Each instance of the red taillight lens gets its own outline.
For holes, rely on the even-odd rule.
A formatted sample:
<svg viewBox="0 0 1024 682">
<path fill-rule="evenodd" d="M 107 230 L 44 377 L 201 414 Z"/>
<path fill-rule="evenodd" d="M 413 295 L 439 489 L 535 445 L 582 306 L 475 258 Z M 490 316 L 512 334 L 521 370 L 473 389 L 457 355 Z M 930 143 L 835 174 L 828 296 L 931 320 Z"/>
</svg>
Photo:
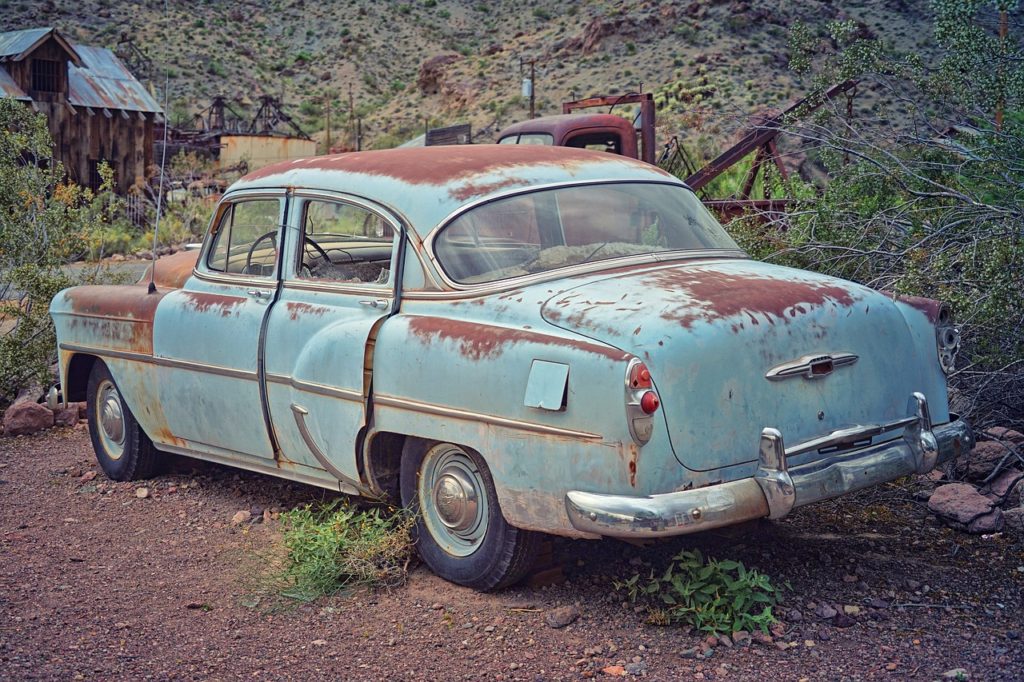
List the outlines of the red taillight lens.
<svg viewBox="0 0 1024 682">
<path fill-rule="evenodd" d="M 651 388 L 652 386 L 651 374 L 647 367 L 641 363 L 637 363 L 632 367 L 630 375 L 630 387 L 634 389 Z"/>
<path fill-rule="evenodd" d="M 660 407 L 660 401 L 656 393 L 652 391 L 647 391 L 642 396 L 640 400 L 640 408 L 647 414 L 652 414 Z"/>
</svg>

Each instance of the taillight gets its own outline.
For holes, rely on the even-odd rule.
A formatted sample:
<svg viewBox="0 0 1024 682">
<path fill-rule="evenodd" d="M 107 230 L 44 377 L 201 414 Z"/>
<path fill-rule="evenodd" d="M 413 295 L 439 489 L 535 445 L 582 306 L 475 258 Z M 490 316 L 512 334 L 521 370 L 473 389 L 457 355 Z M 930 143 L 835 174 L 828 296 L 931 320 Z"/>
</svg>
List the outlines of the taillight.
<svg viewBox="0 0 1024 682">
<path fill-rule="evenodd" d="M 625 395 L 627 420 L 631 436 L 640 445 L 644 445 L 651 439 L 653 432 L 653 414 L 660 408 L 660 399 L 654 387 L 651 373 L 644 363 L 635 358 L 629 364 L 626 375 Z"/>
<path fill-rule="evenodd" d="M 647 391 L 642 396 L 640 400 L 640 408 L 647 414 L 652 414 L 657 410 L 660 405 L 660 401 L 656 393 L 652 391 Z"/>
</svg>

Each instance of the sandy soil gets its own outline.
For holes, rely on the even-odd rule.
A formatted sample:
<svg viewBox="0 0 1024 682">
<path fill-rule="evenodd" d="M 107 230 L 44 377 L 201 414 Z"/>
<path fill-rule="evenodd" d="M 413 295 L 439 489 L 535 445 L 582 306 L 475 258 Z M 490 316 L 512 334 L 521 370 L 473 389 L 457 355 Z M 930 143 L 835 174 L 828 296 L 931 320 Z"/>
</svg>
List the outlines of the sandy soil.
<svg viewBox="0 0 1024 682">
<path fill-rule="evenodd" d="M 277 597 L 271 587 L 280 536 L 277 521 L 231 526 L 235 512 L 283 509 L 326 494 L 311 488 L 215 466 L 177 463 L 174 472 L 141 484 L 113 484 L 98 473 L 85 432 L 80 428 L 0 442 L 0 679 L 504 679 L 531 680 L 612 679 L 603 669 L 617 665 L 652 680 L 703 679 L 756 680 L 937 679 L 954 668 L 964 668 L 974 680 L 1023 679 L 1022 606 L 1024 599 L 1024 542 L 1007 536 L 971 537 L 940 527 L 914 499 L 912 487 L 879 489 L 856 499 L 800 510 L 785 521 L 639 548 L 616 542 L 553 542 L 554 557 L 566 580 L 546 587 L 525 586 L 486 596 L 442 582 L 422 566 L 413 569 L 408 585 L 390 592 L 358 592 L 303 604 Z M 693 545 L 716 556 L 739 559 L 790 585 L 781 614 L 785 629 L 770 643 L 715 648 L 711 658 L 691 658 L 702 637 L 677 628 L 650 627 L 612 588 L 612 580 L 661 566 L 674 551 Z M 582 615 L 570 626 L 554 630 L 544 623 L 548 610 L 575 605 Z M 855 614 L 823 620 L 817 613 L 824 605 L 837 610 Z"/>
</svg>

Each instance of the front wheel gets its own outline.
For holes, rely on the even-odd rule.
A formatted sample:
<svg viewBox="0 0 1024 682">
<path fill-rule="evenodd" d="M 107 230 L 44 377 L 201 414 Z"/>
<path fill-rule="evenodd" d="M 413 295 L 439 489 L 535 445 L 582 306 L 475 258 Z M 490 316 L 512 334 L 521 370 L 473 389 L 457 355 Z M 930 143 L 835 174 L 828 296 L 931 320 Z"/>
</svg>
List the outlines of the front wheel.
<svg viewBox="0 0 1024 682">
<path fill-rule="evenodd" d="M 87 397 L 88 424 L 92 443 L 98 462 L 108 478 L 117 481 L 125 481 L 149 478 L 156 474 L 160 460 L 160 454 L 138 424 L 122 397 L 107 366 L 98 359 L 93 366 L 88 380 Z"/>
<path fill-rule="evenodd" d="M 494 590 L 513 584 L 524 577 L 534 562 L 541 535 L 511 526 L 503 519 L 490 473 L 480 454 L 453 444 L 425 441 L 409 438 L 403 449 L 401 471 L 401 491 L 403 506 L 418 512 L 415 531 L 418 554 L 437 575 L 444 579 L 482 591 Z"/>
</svg>

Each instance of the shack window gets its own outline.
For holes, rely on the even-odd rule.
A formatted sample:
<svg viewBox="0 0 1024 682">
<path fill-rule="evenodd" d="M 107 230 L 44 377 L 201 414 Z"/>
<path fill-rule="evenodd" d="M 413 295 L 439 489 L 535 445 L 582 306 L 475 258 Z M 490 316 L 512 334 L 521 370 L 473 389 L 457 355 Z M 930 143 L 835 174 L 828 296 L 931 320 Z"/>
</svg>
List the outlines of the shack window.
<svg viewBox="0 0 1024 682">
<path fill-rule="evenodd" d="M 261 199 L 231 203 L 222 213 L 207 259 L 207 267 L 213 271 L 262 277 L 271 277 L 275 274 L 279 244 L 280 205 L 277 199 Z"/>
<path fill-rule="evenodd" d="M 55 93 L 60 91 L 60 70 L 62 62 L 53 60 L 39 59 L 33 59 L 31 62 L 31 87 L 34 92 L 50 92 Z"/>
<path fill-rule="evenodd" d="M 307 200 L 303 212 L 303 243 L 299 253 L 298 278 L 360 284 L 388 285 L 391 279 L 391 261 L 395 231 L 391 224 L 378 214 L 355 204 L 314 200 Z"/>
</svg>

